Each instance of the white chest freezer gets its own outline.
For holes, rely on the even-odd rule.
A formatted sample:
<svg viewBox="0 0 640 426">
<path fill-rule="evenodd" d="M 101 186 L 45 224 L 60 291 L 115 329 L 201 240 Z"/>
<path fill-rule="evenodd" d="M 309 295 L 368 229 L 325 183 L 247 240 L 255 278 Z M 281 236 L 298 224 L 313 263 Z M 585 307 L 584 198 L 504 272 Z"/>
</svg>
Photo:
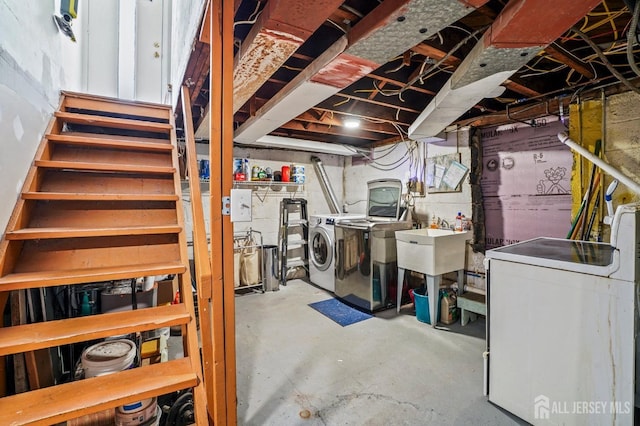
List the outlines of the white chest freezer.
<svg viewBox="0 0 640 426">
<path fill-rule="evenodd" d="M 533 424 L 596 425 L 633 425 L 634 419 L 637 347 L 635 343 L 637 330 L 638 266 L 639 258 L 638 235 L 639 205 L 619 207 L 614 220 L 611 244 L 547 238 L 539 238 L 488 251 L 487 306 L 488 397 L 490 401 Z"/>
</svg>

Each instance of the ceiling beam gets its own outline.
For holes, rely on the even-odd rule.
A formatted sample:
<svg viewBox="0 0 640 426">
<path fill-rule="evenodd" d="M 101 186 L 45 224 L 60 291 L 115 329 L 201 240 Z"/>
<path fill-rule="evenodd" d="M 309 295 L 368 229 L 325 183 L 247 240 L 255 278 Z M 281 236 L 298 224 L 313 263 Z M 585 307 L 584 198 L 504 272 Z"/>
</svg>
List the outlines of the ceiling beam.
<svg viewBox="0 0 640 426">
<path fill-rule="evenodd" d="M 393 57 L 402 53 L 474 10 L 458 2 L 444 2 L 440 0 L 385 0 L 355 24 L 346 36 L 347 46 L 335 46 L 335 51 L 339 53 L 332 58 L 326 57 L 327 61 L 312 74 L 307 75 L 307 70 L 316 64 L 321 65 L 319 58 L 315 60 L 302 72 L 257 112 L 256 118 L 250 118 L 236 129 L 235 140 L 251 140 L 273 131 L 284 123 L 285 113 L 295 113 L 289 120 L 322 101 L 321 96 L 327 99 L 373 71 Z M 399 112 L 399 107 L 393 105 L 394 109 Z M 312 101 L 313 105 L 306 105 Z"/>
<path fill-rule="evenodd" d="M 372 141 L 373 140 L 355 138 L 342 134 L 339 135 L 340 141 L 327 142 L 327 137 L 325 134 L 302 132 L 298 132 L 294 130 L 279 128 L 268 135 L 271 136 L 280 136 L 290 138 L 315 141 L 320 142 L 339 145 L 344 144 L 354 146 L 370 146 Z"/>
<path fill-rule="evenodd" d="M 396 119 L 395 113 L 391 111 L 387 111 L 386 113 L 366 114 L 361 112 L 359 113 L 347 113 L 317 106 L 312 109 L 319 111 L 336 114 L 348 115 L 354 117 L 360 118 L 374 122 L 377 121 L 382 121 L 390 123 L 394 123 L 401 126 L 406 127 L 410 126 L 409 120 L 403 120 L 402 118 Z"/>
<path fill-rule="evenodd" d="M 534 105 L 528 104 L 515 107 L 509 109 L 509 115 L 505 112 L 501 112 L 465 120 L 461 120 L 456 123 L 461 126 L 468 126 L 479 127 L 494 126 L 528 120 L 545 116 L 550 114 L 555 115 L 559 114 L 560 104 L 566 112 L 570 104 L 570 97 L 565 97 L 560 99 L 556 98 L 554 100 L 542 101 Z"/>
<path fill-rule="evenodd" d="M 401 105 L 397 105 L 389 103 L 361 97 L 353 95 L 342 93 L 338 93 L 334 96 L 346 99 L 350 101 L 358 101 L 380 106 L 397 110 L 405 111 L 417 114 L 421 111 Z"/>
<path fill-rule="evenodd" d="M 296 120 L 293 120 L 285 124 L 280 128 L 295 131 L 301 131 L 326 135 L 345 136 L 359 139 L 374 140 L 379 140 L 381 136 L 380 134 L 360 129 L 356 129 L 352 132 L 346 132 L 338 126 L 329 126 L 321 124 L 309 123 L 304 124 Z"/>
<path fill-rule="evenodd" d="M 411 48 L 412 51 L 418 54 L 424 55 L 424 56 L 438 61 L 444 58 L 448 53 L 423 42 Z M 451 55 L 443 61 L 443 64 L 456 67 L 460 65 L 461 60 L 455 56 Z"/>
<path fill-rule="evenodd" d="M 394 85 L 398 87 L 404 87 L 407 83 L 402 82 L 386 77 L 371 73 L 367 77 L 378 81 L 382 83 L 388 83 Z M 423 88 L 415 86 L 411 86 L 407 89 L 417 92 L 433 96 L 437 93 L 436 92 Z"/>
<path fill-rule="evenodd" d="M 547 46 L 559 37 L 569 28 L 599 4 L 602 0 L 538 0 L 534 1 L 519 0 L 508 3 L 494 22 L 488 32 L 489 37 L 485 37 L 486 47 L 492 46 L 498 48 L 517 48 Z"/>
<path fill-rule="evenodd" d="M 514 92 L 525 96 L 528 98 L 533 98 L 540 97 L 541 93 L 529 88 L 514 81 L 509 79 L 502 83 L 504 87 Z"/>
<path fill-rule="evenodd" d="M 582 75 L 591 80 L 595 78 L 595 74 L 591 67 L 571 53 L 562 46 L 554 42 L 545 48 L 545 52 L 552 58 L 565 64 Z"/>
<path fill-rule="evenodd" d="M 344 127 L 343 119 L 336 117 L 337 114 L 330 114 L 325 112 L 321 112 L 320 117 L 316 117 L 312 112 L 306 112 L 296 117 L 295 120 L 305 122 L 325 125 L 327 126 Z M 378 133 L 397 134 L 397 130 L 392 123 L 385 122 L 381 123 L 377 120 L 375 122 L 362 118 L 360 124 L 359 129 Z M 353 118 L 355 116 L 344 114 L 347 117 Z"/>
</svg>

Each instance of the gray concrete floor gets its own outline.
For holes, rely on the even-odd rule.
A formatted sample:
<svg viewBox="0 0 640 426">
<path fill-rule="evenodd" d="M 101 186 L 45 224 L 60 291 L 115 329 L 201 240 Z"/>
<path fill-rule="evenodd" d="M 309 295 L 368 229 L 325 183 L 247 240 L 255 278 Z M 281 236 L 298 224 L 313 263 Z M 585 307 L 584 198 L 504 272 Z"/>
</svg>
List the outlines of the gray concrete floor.
<svg viewBox="0 0 640 426">
<path fill-rule="evenodd" d="M 373 318 L 343 327 L 311 308 L 307 304 L 329 298 L 330 294 L 301 280 L 292 280 L 275 292 L 242 294 L 236 297 L 238 424 L 243 425 L 500 425 L 527 424 L 488 402 L 482 394 L 483 368 L 482 354 L 485 349 L 485 323 L 482 318 L 462 328 L 459 323 L 435 329 L 415 319 L 412 305 L 406 305 L 397 316 L 394 309 L 380 312 Z"/>
</svg>

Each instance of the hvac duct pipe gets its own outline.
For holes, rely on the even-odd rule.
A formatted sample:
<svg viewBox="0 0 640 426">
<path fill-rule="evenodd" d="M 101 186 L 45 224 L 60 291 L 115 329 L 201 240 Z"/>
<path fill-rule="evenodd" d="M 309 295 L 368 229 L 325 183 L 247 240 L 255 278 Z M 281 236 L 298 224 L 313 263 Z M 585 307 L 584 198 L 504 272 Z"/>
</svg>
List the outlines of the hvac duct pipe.
<svg viewBox="0 0 640 426">
<path fill-rule="evenodd" d="M 565 132 L 560 132 L 557 136 L 560 141 L 585 158 L 594 164 L 626 186 L 632 191 L 640 195 L 640 185 L 623 173 L 592 153 L 571 139 L 569 137 Z"/>
<path fill-rule="evenodd" d="M 337 214 L 341 212 L 340 206 L 338 202 L 334 191 L 329 180 L 321 161 L 318 157 L 312 156 L 311 159 L 313 163 L 320 182 L 328 202 L 330 210 L 332 214 Z"/>
</svg>

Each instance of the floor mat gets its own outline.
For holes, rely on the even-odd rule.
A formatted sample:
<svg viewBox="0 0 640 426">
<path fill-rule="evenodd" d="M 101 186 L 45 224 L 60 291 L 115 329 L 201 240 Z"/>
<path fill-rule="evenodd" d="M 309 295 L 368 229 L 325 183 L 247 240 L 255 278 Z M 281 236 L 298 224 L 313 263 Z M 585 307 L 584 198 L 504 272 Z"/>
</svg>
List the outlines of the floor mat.
<svg viewBox="0 0 640 426">
<path fill-rule="evenodd" d="M 373 317 L 371 315 L 360 311 L 347 305 L 340 301 L 334 298 L 309 304 L 309 306 L 344 327 Z"/>
</svg>

